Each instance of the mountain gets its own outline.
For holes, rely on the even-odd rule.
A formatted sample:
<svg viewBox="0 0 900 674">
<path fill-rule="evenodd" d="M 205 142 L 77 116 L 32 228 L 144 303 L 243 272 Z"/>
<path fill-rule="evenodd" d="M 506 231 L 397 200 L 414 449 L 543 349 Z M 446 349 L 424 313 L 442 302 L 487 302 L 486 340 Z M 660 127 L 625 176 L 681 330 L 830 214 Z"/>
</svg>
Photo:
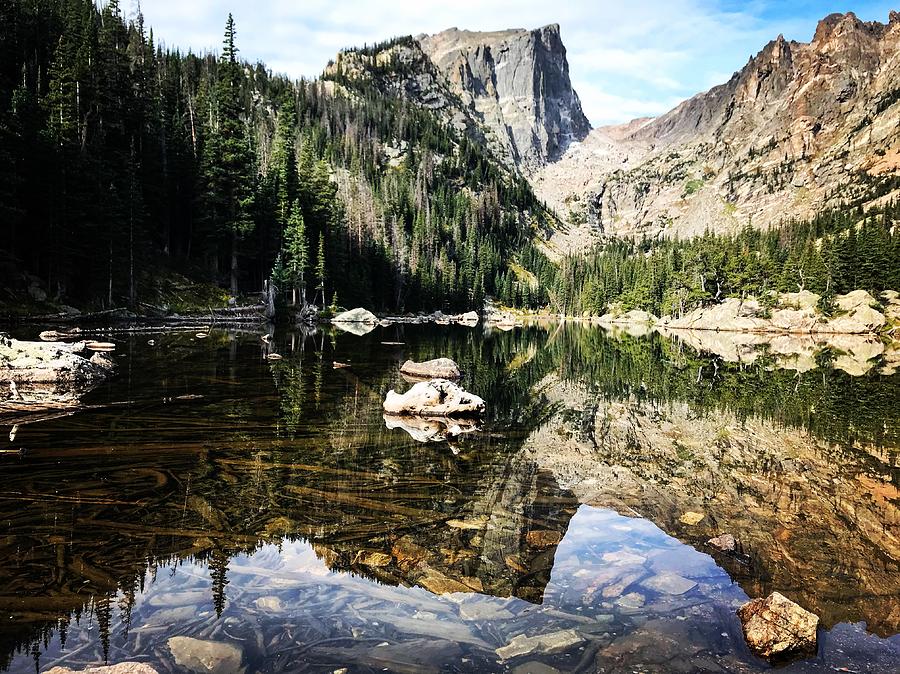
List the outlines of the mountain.
<svg viewBox="0 0 900 674">
<path fill-rule="evenodd" d="M 419 36 L 418 41 L 424 51 L 448 81 L 452 89 L 480 122 L 493 132 L 493 139 L 505 159 L 524 169 L 536 168 L 559 158 L 572 141 L 582 140 L 591 129 L 570 81 L 566 53 L 557 23 L 532 30 L 519 29 L 494 32 L 473 32 L 454 28 L 429 36 Z"/>
<path fill-rule="evenodd" d="M 224 53 L 198 55 L 159 48 L 140 17 L 128 22 L 116 2 L 100 8 L 84 0 L 61 0 L 45 11 L 29 3 L 0 4 L 0 22 L 12 27 L 10 39 L 0 39 L 0 209 L 7 233 L 0 245 L 0 312 L 35 314 L 80 308 L 147 307 L 162 313 L 212 308 L 275 283 L 284 302 L 363 306 L 382 311 L 476 309 L 489 297 L 509 306 L 603 312 L 610 303 L 653 311 L 687 311 L 725 295 L 779 291 L 794 291 L 799 283 L 823 295 L 864 287 L 875 295 L 890 287 L 900 244 L 893 192 L 900 186 L 898 14 L 887 25 L 861 22 L 851 14 L 825 18 L 810 45 L 776 39 L 725 84 L 690 99 L 665 116 L 592 131 L 572 85 L 559 26 L 480 33 L 455 29 L 342 51 L 315 81 L 295 81 L 238 59 L 233 18 L 228 18 Z M 612 237 L 681 236 L 775 224 L 787 216 L 806 219 L 777 238 L 724 239 L 684 245 L 660 262 L 663 245 L 621 243 L 580 261 L 563 255 Z M 860 229 L 859 205 L 871 205 L 868 228 Z M 759 261 L 755 275 L 736 273 Z"/>
<path fill-rule="evenodd" d="M 820 21 L 810 44 L 787 40 L 782 35 L 768 44 L 726 83 L 690 98 L 657 119 L 636 121 L 624 126 L 595 129 L 582 143 L 572 144 L 559 162 L 548 164 L 530 177 L 536 191 L 569 225 L 555 237 L 563 249 L 581 248 L 603 234 L 628 237 L 701 235 L 705 230 L 730 233 L 748 224 L 772 226 L 789 217 L 809 218 L 823 209 L 847 203 L 868 204 L 900 189 L 900 56 L 900 14 L 891 11 L 889 23 L 863 22 L 852 13 L 831 15 Z"/>
<path fill-rule="evenodd" d="M 401 97 L 439 114 L 443 120 L 485 146 L 510 169 L 527 173 L 559 159 L 572 142 L 582 140 L 592 130 L 570 81 L 566 52 L 557 23 L 532 30 L 517 29 L 492 32 L 477 32 L 452 28 L 433 35 L 399 38 L 375 46 L 341 51 L 325 70 L 322 77 L 356 88 L 363 82 L 373 85 L 384 95 Z"/>
</svg>

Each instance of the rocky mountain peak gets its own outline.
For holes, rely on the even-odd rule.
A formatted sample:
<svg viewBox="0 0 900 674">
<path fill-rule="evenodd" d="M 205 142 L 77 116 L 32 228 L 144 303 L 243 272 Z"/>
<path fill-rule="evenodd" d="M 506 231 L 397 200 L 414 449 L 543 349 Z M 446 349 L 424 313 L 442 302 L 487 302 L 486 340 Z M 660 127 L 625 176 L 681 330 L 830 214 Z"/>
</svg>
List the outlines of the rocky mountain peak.
<svg viewBox="0 0 900 674">
<path fill-rule="evenodd" d="M 559 158 L 571 142 L 583 139 L 591 129 L 570 80 L 566 52 L 557 23 L 532 30 L 518 29 L 487 32 L 475 32 L 454 28 L 429 36 L 419 36 L 418 40 L 424 51 L 449 82 L 452 89 L 491 133 L 494 149 L 511 163 L 527 171 Z"/>
<path fill-rule="evenodd" d="M 895 185 L 900 166 L 900 17 L 895 11 L 887 23 L 865 22 L 852 13 L 833 14 L 821 20 L 810 44 L 778 37 L 769 43 L 723 84 L 688 99 L 669 112 L 616 138 L 598 129 L 581 145 L 531 180 L 539 196 L 573 226 L 560 248 L 572 248 L 600 233 L 627 236 L 691 236 L 707 230 L 733 231 L 749 223 L 769 227 L 788 217 L 808 218 L 822 209 L 851 201 L 888 199 L 900 194 Z"/>
</svg>

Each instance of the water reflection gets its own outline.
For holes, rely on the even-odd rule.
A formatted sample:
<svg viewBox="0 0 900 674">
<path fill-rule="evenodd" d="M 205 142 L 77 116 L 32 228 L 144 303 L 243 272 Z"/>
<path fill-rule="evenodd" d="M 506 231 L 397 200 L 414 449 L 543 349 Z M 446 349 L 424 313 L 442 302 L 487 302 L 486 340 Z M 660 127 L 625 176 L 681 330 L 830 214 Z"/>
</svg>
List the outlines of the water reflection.
<svg viewBox="0 0 900 674">
<path fill-rule="evenodd" d="M 494 670 L 536 658 L 564 670 L 631 669 L 639 661 L 664 670 L 764 667 L 745 650 L 733 609 L 748 597 L 778 589 L 821 615 L 832 632 L 815 666 L 834 666 L 841 658 L 827 646 L 836 642 L 874 668 L 898 658 L 898 646 L 839 623 L 865 621 L 876 635 L 891 636 L 900 628 L 896 379 L 871 368 L 856 378 L 822 360 L 810 372 L 782 371 L 767 353 L 736 363 L 654 335 L 642 338 L 568 326 L 484 334 L 464 328 L 380 327 L 370 335 L 282 335 L 267 343 L 254 336 L 212 332 L 206 341 L 178 335 L 134 338 L 117 352 L 123 375 L 89 397 L 93 408 L 75 416 L 22 427 L 15 442 L 29 452 L 5 461 L 1 491 L 0 639 L 14 671 L 61 660 L 76 664 L 144 655 L 161 669 L 172 667 L 172 635 L 240 643 L 244 663 L 262 671 L 282 671 L 299 658 L 323 665 L 422 671 L 444 662 L 451 669 Z M 386 426 L 380 408 L 385 390 L 402 385 L 396 365 L 442 355 L 455 358 L 463 370 L 463 386 L 490 402 L 482 429 Z M 521 635 L 563 634 L 559 652 L 504 650 Z M 737 554 L 719 553 L 704 541 L 729 532 L 740 542 Z"/>
</svg>

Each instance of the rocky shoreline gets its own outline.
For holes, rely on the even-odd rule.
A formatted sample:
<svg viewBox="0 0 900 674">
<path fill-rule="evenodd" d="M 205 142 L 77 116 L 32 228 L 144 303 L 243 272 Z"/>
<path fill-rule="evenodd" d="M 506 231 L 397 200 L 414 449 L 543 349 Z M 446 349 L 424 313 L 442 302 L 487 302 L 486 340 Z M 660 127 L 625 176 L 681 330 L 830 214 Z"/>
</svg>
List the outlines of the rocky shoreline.
<svg viewBox="0 0 900 674">
<path fill-rule="evenodd" d="M 679 317 L 667 316 L 658 317 L 643 310 L 624 311 L 616 309 L 599 316 L 586 313 L 580 316 L 549 314 L 514 314 L 508 310 L 500 313 L 508 314 L 517 326 L 529 321 L 559 320 L 597 324 L 603 326 L 635 326 L 672 331 L 701 331 L 779 335 L 876 335 L 900 338 L 900 294 L 896 291 L 884 291 L 877 299 L 862 289 L 834 297 L 835 310 L 828 317 L 818 309 L 820 295 L 806 291 L 779 294 L 766 303 L 754 298 L 727 298 L 718 304 L 698 308 Z"/>
<path fill-rule="evenodd" d="M 115 364 L 105 353 L 115 348 L 114 344 L 85 341 L 68 342 L 60 341 L 46 341 L 38 342 L 22 341 L 0 334 L 0 378 L 5 385 L 0 398 L 0 419 L 6 423 L 16 423 L 34 415 L 69 410 L 78 406 L 81 395 L 109 377 L 115 369 Z"/>
</svg>

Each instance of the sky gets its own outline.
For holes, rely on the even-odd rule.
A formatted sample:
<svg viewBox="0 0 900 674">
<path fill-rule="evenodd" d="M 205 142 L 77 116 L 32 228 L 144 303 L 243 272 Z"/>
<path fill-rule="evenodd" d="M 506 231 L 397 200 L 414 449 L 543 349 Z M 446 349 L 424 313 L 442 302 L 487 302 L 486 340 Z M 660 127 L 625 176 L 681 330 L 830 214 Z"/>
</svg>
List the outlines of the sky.
<svg viewBox="0 0 900 674">
<path fill-rule="evenodd" d="M 238 46 L 244 59 L 264 62 L 271 70 L 298 77 L 316 77 L 339 49 L 378 42 L 394 36 L 436 32 L 451 27 L 473 30 L 532 28 L 558 22 L 567 49 L 571 78 L 585 112 L 594 126 L 624 122 L 634 118 L 661 114 L 692 95 L 725 81 L 777 34 L 799 41 L 810 41 L 818 20 L 831 13 L 853 11 L 862 19 L 886 22 L 892 3 L 879 0 L 859 0 L 842 2 L 697 0 L 582 0 L 563 2 L 539 0 L 142 0 L 140 7 L 158 42 L 194 52 L 219 51 L 227 12 L 234 13 Z M 138 0 L 122 0 L 121 5 L 131 18 L 136 15 Z"/>
</svg>

